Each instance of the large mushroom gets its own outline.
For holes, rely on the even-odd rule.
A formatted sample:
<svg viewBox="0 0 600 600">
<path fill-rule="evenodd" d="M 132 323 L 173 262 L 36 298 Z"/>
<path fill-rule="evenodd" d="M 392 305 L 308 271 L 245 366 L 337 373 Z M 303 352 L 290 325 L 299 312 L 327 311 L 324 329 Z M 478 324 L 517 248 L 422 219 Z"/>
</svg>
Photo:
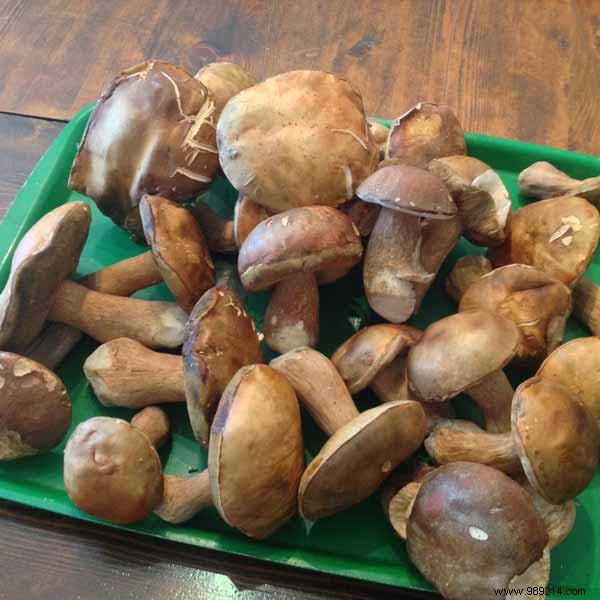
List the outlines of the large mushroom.
<svg viewBox="0 0 600 600">
<path fill-rule="evenodd" d="M 68 279 L 74 272 L 87 236 L 91 218 L 89 206 L 82 202 L 71 202 L 54 209 L 39 220 L 20 241 L 13 256 L 9 279 L 0 296 L 0 348 L 20 352 L 26 349 L 41 331 L 46 319 L 75 327 L 99 341 L 106 341 L 119 337 L 131 337 L 150 347 L 176 347 L 181 345 L 187 316 L 181 308 L 171 302 L 153 302 L 98 293 Z"/>
<path fill-rule="evenodd" d="M 103 91 L 86 128 L 70 174 L 69 187 L 92 198 L 104 214 L 138 238 L 143 238 L 137 205 L 144 194 L 158 195 L 177 201 L 194 198 L 212 182 L 218 167 L 217 149 L 215 143 L 215 103 L 206 87 L 183 69 L 163 61 L 151 60 L 122 71 Z"/>
</svg>

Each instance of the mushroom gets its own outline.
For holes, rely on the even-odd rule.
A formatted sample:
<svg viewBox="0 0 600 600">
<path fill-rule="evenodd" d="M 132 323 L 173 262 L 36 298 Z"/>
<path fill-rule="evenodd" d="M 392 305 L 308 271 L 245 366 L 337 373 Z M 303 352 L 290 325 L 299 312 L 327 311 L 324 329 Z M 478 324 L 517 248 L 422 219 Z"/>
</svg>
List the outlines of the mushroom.
<svg viewBox="0 0 600 600">
<path fill-rule="evenodd" d="M 307 205 L 336 206 L 352 198 L 357 187 L 375 168 L 378 158 L 378 149 L 369 129 L 360 95 L 346 80 L 334 74 L 320 71 L 299 70 L 281 74 L 267 79 L 239 93 L 228 102 L 222 113 L 217 126 L 217 142 L 221 167 L 229 180 L 237 190 L 263 206 L 276 212 Z"/>
<path fill-rule="evenodd" d="M 500 315 L 478 310 L 469 310 L 447 317 L 429 325 L 421 338 L 409 351 L 407 371 L 410 386 L 422 401 L 439 402 L 451 398 L 464 391 L 477 403 L 482 410 L 487 430 L 493 432 L 510 431 L 510 413 L 513 389 L 502 369 L 515 355 L 520 339 L 519 331 L 513 322 Z"/>
<path fill-rule="evenodd" d="M 371 308 L 387 320 L 396 323 L 405 322 L 418 307 L 415 284 L 430 285 L 441 262 L 431 271 L 425 269 L 421 259 L 427 255 L 422 251 L 423 231 L 423 219 L 438 219 L 449 220 L 456 215 L 456 207 L 442 181 L 425 170 L 407 166 L 391 165 L 377 170 L 358 187 L 357 196 L 363 201 L 383 206 L 370 237 L 365 257 L 363 276 L 366 296 Z M 454 241 L 458 241 L 459 230 Z"/>
<path fill-rule="evenodd" d="M 239 370 L 225 389 L 212 425 L 207 470 L 191 478 L 165 476 L 163 500 L 155 511 L 164 521 L 178 523 L 189 519 L 202 509 L 213 504 L 226 523 L 252 538 L 264 539 L 290 519 L 296 512 L 298 487 L 303 468 L 303 445 L 299 405 L 293 389 L 284 377 L 266 365 L 250 365 Z"/>
<path fill-rule="evenodd" d="M 81 331 L 70 326 L 59 323 L 47 323 L 43 328 L 41 332 L 25 350 L 24 355 L 29 358 L 44 365 L 50 370 L 54 370 L 80 341 L 82 337 Z"/>
<path fill-rule="evenodd" d="M 466 145 L 464 137 L 464 132 L 454 112 L 446 105 L 427 102 L 419 102 L 395 120 L 392 124 L 389 135 L 385 159 L 398 158 L 405 164 L 423 168 L 433 159 L 447 156 L 462 155 L 466 154 Z"/>
<path fill-rule="evenodd" d="M 441 467 L 425 479 L 417 496 L 407 525 L 407 548 L 410 559 L 426 579 L 448 600 L 495 598 L 494 590 L 510 588 L 546 587 L 549 576 L 548 534 L 530 496 L 515 482 L 501 472 L 483 465 L 460 462 Z"/>
<path fill-rule="evenodd" d="M 532 487 L 548 502 L 558 505 L 572 499 L 585 489 L 595 474 L 599 458 L 600 438 L 598 425 L 588 408 L 567 388 L 559 383 L 536 376 L 522 383 L 515 392 L 512 408 L 512 429 L 510 433 L 494 434 L 483 431 L 472 423 L 460 420 L 440 422 L 425 442 L 425 447 L 432 458 L 439 464 L 460 461 L 470 461 L 489 465 L 509 473 L 517 473 L 522 469 Z"/>
<path fill-rule="evenodd" d="M 183 69 L 163 61 L 151 60 L 130 68 L 120 73 L 103 92 L 89 120 L 71 170 L 68 187 L 91 197 L 103 213 L 138 238 L 143 238 L 137 206 L 144 194 L 158 195 L 177 201 L 190 199 L 198 195 L 212 182 L 218 168 L 217 151 L 215 144 L 215 104 L 207 88 Z"/>
<path fill-rule="evenodd" d="M 71 424 L 71 403 L 66 390 L 60 378 L 42 364 L 20 355 L 7 352 L 0 352 L 0 461 L 12 460 L 45 452 L 49 450 L 60 442 Z"/>
<path fill-rule="evenodd" d="M 380 206 L 363 201 L 358 198 L 353 199 L 342 205 L 338 208 L 343 212 L 348 215 L 357 228 L 362 237 L 367 237 L 371 235 L 373 229 L 380 211 Z"/>
<path fill-rule="evenodd" d="M 493 270 L 491 263 L 487 258 L 481 255 L 467 255 L 458 259 L 447 278 L 445 283 L 446 291 L 452 299 L 459 303 L 462 296 L 469 286 L 483 276 Z"/>
<path fill-rule="evenodd" d="M 234 210 L 234 221 L 233 219 L 235 241 L 238 248 L 242 246 L 247 237 L 256 226 L 273 214 L 273 213 L 241 193 L 236 202 Z"/>
<path fill-rule="evenodd" d="M 540 161 L 534 163 L 521 172 L 518 179 L 519 188 L 522 195 L 537 199 L 547 199 L 562 196 L 578 196 L 584 198 L 596 206 L 600 205 L 600 177 L 593 177 L 582 180 L 574 179 L 548 162 Z"/>
<path fill-rule="evenodd" d="M 384 159 L 386 153 L 388 140 L 390 129 L 385 125 L 374 119 L 368 119 L 368 126 L 372 136 L 379 149 L 379 158 Z"/>
<path fill-rule="evenodd" d="M 131 337 L 150 347 L 176 347 L 181 345 L 187 316 L 181 308 L 171 302 L 153 302 L 98 293 L 68 279 L 75 271 L 90 225 L 90 209 L 84 202 L 72 202 L 61 206 L 48 213 L 29 230 L 19 243 L 13 256 L 9 279 L 0 296 L 0 348 L 19 352 L 25 350 L 41 331 L 46 319 L 73 326 L 99 341 L 106 341 L 119 337 Z"/>
<path fill-rule="evenodd" d="M 298 493 L 299 512 L 304 518 L 312 520 L 331 515 L 357 504 L 374 493 L 391 471 L 416 451 L 423 441 L 426 431 L 426 419 L 421 404 L 413 401 L 396 401 L 359 413 L 341 377 L 329 359 L 311 348 L 297 348 L 271 361 L 271 366 L 285 375 L 293 386 L 301 402 L 319 426 L 330 437 L 303 473 Z"/>
<path fill-rule="evenodd" d="M 223 254 L 236 254 L 238 249 L 236 242 L 234 232 L 234 222 L 224 218 L 214 210 L 205 202 L 200 201 L 187 206 L 202 231 L 209 249 L 213 252 Z"/>
<path fill-rule="evenodd" d="M 497 173 L 486 164 L 476 158 L 465 156 L 449 156 L 442 158 L 437 158 L 428 163 L 427 169 L 444 181 L 456 205 L 465 230 L 465 236 L 475 244 L 482 246 L 495 246 L 503 243 L 506 237 L 505 229 L 511 210 L 511 201 L 507 190 Z"/>
<path fill-rule="evenodd" d="M 91 418 L 79 424 L 69 438 L 64 455 L 64 482 L 69 498 L 80 509 L 98 518 L 117 524 L 130 524 L 145 519 L 160 502 L 163 494 L 163 479 L 161 462 L 154 445 L 163 441 L 170 428 L 166 415 L 155 406 L 144 409 L 144 415 L 137 415 L 136 426 L 120 419 L 102 416 Z"/>
</svg>

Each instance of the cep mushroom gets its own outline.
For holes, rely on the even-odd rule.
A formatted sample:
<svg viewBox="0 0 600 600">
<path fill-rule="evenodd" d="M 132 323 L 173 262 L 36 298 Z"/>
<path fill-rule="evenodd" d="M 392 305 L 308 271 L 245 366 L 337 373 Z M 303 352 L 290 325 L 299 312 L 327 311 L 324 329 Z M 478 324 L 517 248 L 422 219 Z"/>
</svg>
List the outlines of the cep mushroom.
<svg viewBox="0 0 600 600">
<path fill-rule="evenodd" d="M 128 524 L 145 519 L 160 502 L 163 494 L 163 481 L 162 466 L 155 447 L 167 437 L 170 423 L 163 411 L 156 407 L 148 407 L 131 424 L 120 419 L 100 416 L 81 422 L 71 435 L 65 449 L 64 460 L 64 482 L 69 498 L 80 509 L 94 516 L 113 523 Z"/>
<path fill-rule="evenodd" d="M 470 461 L 489 465 L 509 473 L 518 473 L 522 469 L 532 487 L 548 502 L 558 505 L 572 499 L 585 489 L 595 474 L 600 453 L 600 436 L 597 422 L 587 407 L 566 386 L 536 376 L 522 383 L 515 392 L 512 408 L 512 429 L 510 433 L 494 434 L 483 431 L 471 422 L 457 420 L 440 422 L 424 443 L 430 456 L 439 464 L 460 461 Z"/>
<path fill-rule="evenodd" d="M 264 539 L 290 519 L 297 511 L 297 492 L 304 465 L 302 432 L 299 406 L 295 393 L 285 377 L 265 365 L 250 365 L 239 370 L 225 389 L 211 428 L 211 441 L 208 453 L 208 469 L 191 478 L 165 476 L 163 499 L 155 511 L 165 522 L 178 523 L 189 519 L 202 509 L 213 504 L 226 523 L 253 539 Z"/>
<path fill-rule="evenodd" d="M 72 326 L 101 342 L 120 337 L 131 337 L 150 347 L 176 347 L 182 344 L 187 314 L 174 303 L 147 301 L 98 293 L 68 279 L 74 272 L 87 236 L 91 218 L 89 206 L 82 202 L 71 202 L 54 209 L 39 220 L 20 241 L 13 256 L 9 279 L 0 297 L 0 348 L 20 352 L 25 350 L 41 331 L 46 319 Z"/>
<path fill-rule="evenodd" d="M 462 296 L 469 286 L 486 274 L 493 270 L 491 263 L 487 258 L 481 255 L 466 255 L 457 260 L 446 280 L 445 285 L 447 293 L 455 302 L 459 303 Z"/>
<path fill-rule="evenodd" d="M 396 401 L 359 413 L 341 377 L 329 359 L 311 348 L 297 348 L 271 361 L 271 366 L 285 375 L 293 386 L 301 402 L 319 426 L 330 437 L 303 473 L 298 493 L 299 512 L 304 518 L 313 520 L 334 514 L 357 504 L 374 493 L 390 472 L 416 451 L 423 441 L 426 431 L 425 413 L 418 401 Z"/>
<path fill-rule="evenodd" d="M 460 237 L 460 227 L 456 226 L 456 207 L 442 181 L 425 170 L 407 166 L 391 165 L 377 170 L 358 187 L 357 195 L 362 201 L 378 204 L 382 207 L 370 237 L 365 257 L 363 275 L 366 297 L 372 309 L 387 320 L 396 323 L 403 323 L 417 310 L 421 299 L 431 283 L 444 258 Z M 430 248 L 424 253 L 424 223 L 430 220 L 444 220 L 443 227 L 446 231 L 453 233 L 450 244 L 440 243 L 441 253 Z M 424 261 L 429 259 L 429 255 L 434 256 L 437 264 L 425 266 Z M 427 244 L 436 243 L 434 239 Z"/>
<path fill-rule="evenodd" d="M 207 88 L 183 69 L 163 61 L 151 60 L 122 71 L 104 90 L 89 120 L 71 170 L 68 187 L 91 197 L 102 212 L 139 239 L 143 238 L 137 206 L 144 194 L 158 195 L 180 202 L 197 196 L 212 182 L 218 168 L 218 160 L 215 142 L 215 103 Z"/>
<path fill-rule="evenodd" d="M 368 125 L 372 136 L 379 149 L 379 157 L 382 161 L 385 157 L 390 129 L 385 125 L 374 119 L 368 119 Z"/>
<path fill-rule="evenodd" d="M 493 432 L 504 432 L 510 430 L 511 403 L 513 395 L 513 389 L 502 369 L 513 359 L 520 341 L 520 334 L 515 324 L 503 316 L 479 310 L 469 310 L 447 317 L 430 325 L 425 331 L 419 342 L 412 347 L 408 356 L 408 373 L 409 385 L 424 402 L 440 402 L 451 398 L 464 391 L 477 403 L 482 410 L 487 430 Z"/>
<path fill-rule="evenodd" d="M 504 474 L 486 466 L 463 462 L 442 466 L 425 479 L 415 500 L 407 527 L 407 548 L 410 559 L 427 580 L 448 600 L 495 598 L 494 590 L 522 588 L 525 592 L 528 587 L 544 588 L 548 583 L 550 567 L 547 532 L 530 496 L 519 485 Z"/>
</svg>

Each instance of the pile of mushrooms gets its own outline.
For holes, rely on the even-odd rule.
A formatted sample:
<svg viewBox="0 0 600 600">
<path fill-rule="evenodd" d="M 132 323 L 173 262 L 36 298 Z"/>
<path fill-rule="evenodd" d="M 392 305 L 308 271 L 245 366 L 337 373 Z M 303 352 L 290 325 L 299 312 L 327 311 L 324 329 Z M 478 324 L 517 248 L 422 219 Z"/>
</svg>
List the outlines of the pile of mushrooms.
<svg viewBox="0 0 600 600">
<path fill-rule="evenodd" d="M 63 478 L 69 498 L 80 510 L 119 525 L 156 517 L 172 524 L 203 519 L 202 510 L 212 505 L 227 524 L 254 539 L 265 539 L 295 515 L 313 521 L 348 510 L 381 490 L 383 513 L 419 571 L 448 599 L 493 597 L 495 589 L 547 585 L 551 550 L 568 536 L 576 519 L 575 499 L 591 483 L 600 457 L 600 338 L 587 336 L 562 344 L 570 312 L 600 336 L 599 286 L 585 276 L 600 237 L 599 177 L 577 181 L 545 162 L 529 166 L 518 179 L 522 195 L 539 200 L 513 212 L 509 193 L 498 173 L 468 153 L 462 126 L 450 107 L 420 101 L 387 127 L 366 117 L 360 93 L 343 77 L 319 71 L 292 71 L 258 82 L 238 64 L 209 64 L 193 76 L 178 66 L 155 59 L 122 72 L 106 87 L 90 119 L 71 170 L 69 185 L 149 249 L 76 280 L 78 262 L 89 233 L 92 215 L 87 201 L 67 202 L 42 217 L 15 246 L 9 278 L 0 295 L 0 460 L 16 460 L 52 450 L 67 436 Z M 362 276 L 369 317 L 328 356 L 319 350 L 320 288 L 357 273 Z M 160 405 L 185 402 L 191 428 L 208 468 L 196 474 L 165 473 L 158 450 L 169 437 L 170 423 Z M 98 416 L 71 426 L 71 405 L 65 386 L 54 372 L 84 334 L 100 343 L 86 359 L 83 370 L 98 403 Z M 446 291 L 456 302 L 456 312 L 418 329 L 408 323 L 427 296 L 440 293 L 432 284 L 462 235 L 481 249 L 446 266 Z M 228 220 L 199 198 L 222 174 L 239 194 Z M 139 300 L 129 296 L 164 280 L 174 302 Z M 302 419 L 312 419 L 328 438 L 319 448 L 303 441 Z M 475 421 L 456 417 L 452 400 L 463 392 L 474 401 Z M 268 305 L 262 320 L 244 306 L 256 291 L 267 291 Z M 102 415 L 101 406 L 138 410 L 130 422 Z M 374 395 L 380 404 L 366 409 L 365 396 Z M 238 255 L 224 262 L 217 254 Z"/>
</svg>

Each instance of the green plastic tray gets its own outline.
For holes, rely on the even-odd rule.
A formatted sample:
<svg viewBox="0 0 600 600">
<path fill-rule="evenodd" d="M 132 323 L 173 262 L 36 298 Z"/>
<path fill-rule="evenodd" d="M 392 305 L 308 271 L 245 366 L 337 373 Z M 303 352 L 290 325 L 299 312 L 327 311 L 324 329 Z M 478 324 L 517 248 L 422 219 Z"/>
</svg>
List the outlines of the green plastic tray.
<svg viewBox="0 0 600 600">
<path fill-rule="evenodd" d="M 408 560 L 404 543 L 396 538 L 383 517 L 377 496 L 359 506 L 336 516 L 312 523 L 296 517 L 269 539 L 260 543 L 250 540 L 223 524 L 215 510 L 209 509 L 182 526 L 167 525 L 154 516 L 140 524 L 123 529 L 184 543 L 312 570 L 419 590 L 432 590 Z M 86 107 L 68 124 L 39 163 L 21 190 L 0 226 L 0 290 L 6 282 L 15 245 L 31 225 L 52 208 L 67 201 L 86 199 L 66 188 L 71 163 L 92 107 Z M 97 521 L 73 506 L 68 500 L 62 481 L 63 444 L 46 455 L 0 464 L 0 498 L 85 520 Z M 600 480 L 598 476 L 579 499 L 575 529 L 566 542 L 555 550 L 552 557 L 552 583 L 557 585 L 586 588 L 588 597 L 600 597 L 600 569 L 594 569 L 596 540 L 600 533 Z M 593 157 L 529 144 L 473 134 L 467 134 L 469 152 L 497 170 L 510 191 L 515 209 L 521 205 L 516 182 L 518 172 L 536 160 L 548 160 L 575 177 L 582 178 L 600 173 L 600 160 Z M 378 321 L 367 305 L 363 294 L 360 273 L 356 271 L 342 281 L 321 289 L 322 351 L 328 355 L 357 328 Z M 94 222 L 78 270 L 80 276 L 145 250 L 135 244 L 92 205 Z M 69 389 L 73 404 L 73 426 L 94 415 L 107 414 L 128 419 L 132 412 L 122 409 L 107 410 L 97 402 L 82 372 L 83 362 L 97 344 L 84 339 L 57 371 Z M 185 475 L 191 470 L 205 468 L 206 455 L 193 440 L 184 406 L 168 407 L 173 423 L 172 445 L 161 452 L 166 473 Z M 444 265 L 419 314 L 411 321 L 420 328 L 456 310 L 444 292 L 443 281 L 453 262 L 463 254 L 483 251 L 462 240 Z M 217 183 L 209 194 L 209 201 L 225 216 L 230 215 L 236 195 L 226 181 Z M 305 414 L 304 425 L 308 460 L 323 443 L 323 437 Z M 268 294 L 256 293 L 248 296 L 245 304 L 260 329 Z M 162 284 L 136 294 L 142 298 L 169 299 L 169 291 Z M 569 322 L 568 339 L 590 334 L 573 319 Z M 600 258 L 598 254 L 587 274 L 600 283 Z M 367 392 L 356 399 L 360 409 L 375 405 L 374 399 Z M 522 373 L 510 373 L 515 380 L 527 375 Z"/>
</svg>

